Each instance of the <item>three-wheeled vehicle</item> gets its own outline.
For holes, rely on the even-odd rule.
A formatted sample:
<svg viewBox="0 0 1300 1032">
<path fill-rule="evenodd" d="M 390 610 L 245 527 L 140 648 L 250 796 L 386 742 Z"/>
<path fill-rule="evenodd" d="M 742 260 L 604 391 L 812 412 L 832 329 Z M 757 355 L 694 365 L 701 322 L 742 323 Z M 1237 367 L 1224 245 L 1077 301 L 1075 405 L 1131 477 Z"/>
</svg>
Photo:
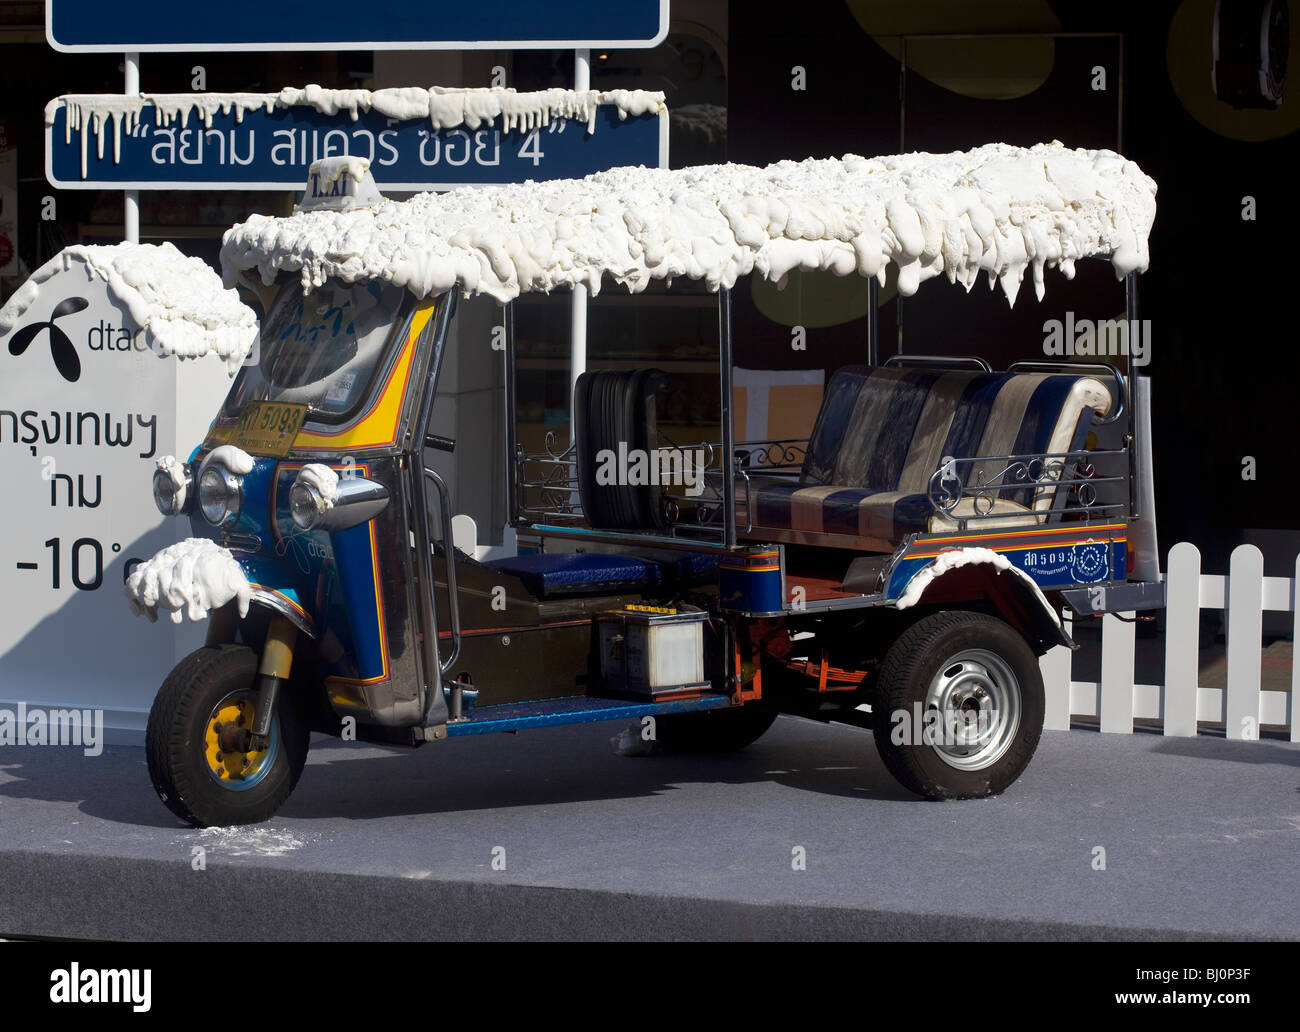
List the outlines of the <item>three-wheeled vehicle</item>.
<svg viewBox="0 0 1300 1032">
<path fill-rule="evenodd" d="M 126 588 L 137 607 L 211 610 L 206 644 L 180 662 L 160 687 L 147 724 L 148 767 L 157 793 L 176 815 L 199 826 L 264 821 L 287 799 L 303 770 L 311 731 L 409 748 L 451 737 L 591 721 L 626 720 L 664 751 L 734 751 L 758 739 L 781 713 L 869 728 L 886 766 L 905 786 L 930 799 L 980 797 L 1004 791 L 1026 767 L 1040 737 L 1046 705 L 1038 658 L 1054 646 L 1073 647 L 1061 611 L 1133 610 L 1158 604 L 1159 584 L 1137 580 L 1132 563 L 1144 477 L 1142 393 L 1118 363 L 1029 361 L 995 372 L 983 360 L 901 356 L 879 361 L 874 268 L 863 362 L 833 372 L 807 440 L 738 440 L 733 422 L 733 346 L 727 277 L 718 287 L 718 434 L 706 442 L 669 441 L 661 424 L 667 375 L 653 368 L 583 373 L 572 396 L 573 439 L 529 453 L 516 438 L 514 307 L 505 305 L 506 490 L 512 526 L 534 549 L 483 563 L 454 547 L 448 485 L 425 463 L 425 450 L 455 447 L 429 430 L 457 298 L 490 269 L 451 254 L 452 280 L 412 274 L 411 255 L 433 264 L 466 238 L 408 228 L 427 213 L 384 200 L 352 169 L 313 169 L 315 178 L 357 201 L 261 221 L 227 233 L 222 266 L 261 306 L 260 342 L 189 461 L 163 460 L 153 480 L 162 513 L 188 516 L 194 536 L 135 569 Z M 1094 225 L 1036 257 L 1020 251 L 1021 269 L 1082 261 L 1108 242 Z M 944 253 L 950 276 L 966 260 L 993 279 L 1015 261 L 966 232 L 965 259 Z M 403 225 L 405 258 L 378 262 L 357 226 Z M 898 226 L 878 232 L 887 257 L 917 249 Z M 496 279 L 522 292 L 545 279 L 499 268 Z M 727 213 L 697 174 L 682 188 Z M 595 275 L 636 278 L 597 254 Z M 522 184 L 507 200 L 519 202 L 555 184 Z M 1134 272 L 1126 273 L 1129 321 L 1137 318 Z M 1113 154 L 1131 188 L 1146 178 Z M 817 260 L 843 274 L 825 240 Z M 956 210 L 956 235 L 980 221 Z M 752 274 L 784 275 L 759 257 Z M 656 276 L 693 275 L 681 262 Z M 1113 446 L 1085 448 L 1091 430 Z"/>
</svg>

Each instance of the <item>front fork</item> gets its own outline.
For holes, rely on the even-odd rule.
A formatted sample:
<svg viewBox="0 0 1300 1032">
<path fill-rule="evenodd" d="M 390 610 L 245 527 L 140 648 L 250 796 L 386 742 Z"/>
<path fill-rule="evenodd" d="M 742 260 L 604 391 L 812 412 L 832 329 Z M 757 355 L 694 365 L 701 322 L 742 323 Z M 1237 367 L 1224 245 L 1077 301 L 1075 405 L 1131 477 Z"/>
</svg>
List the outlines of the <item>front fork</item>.
<svg viewBox="0 0 1300 1032">
<path fill-rule="evenodd" d="M 265 748 L 281 687 L 290 677 L 294 649 L 299 631 L 292 622 L 281 616 L 272 616 L 268 625 L 258 671 L 258 701 L 251 732 L 251 746 L 255 749 Z M 229 605 L 211 614 L 206 643 L 211 646 L 234 640 L 237 621 L 233 605 Z"/>
</svg>

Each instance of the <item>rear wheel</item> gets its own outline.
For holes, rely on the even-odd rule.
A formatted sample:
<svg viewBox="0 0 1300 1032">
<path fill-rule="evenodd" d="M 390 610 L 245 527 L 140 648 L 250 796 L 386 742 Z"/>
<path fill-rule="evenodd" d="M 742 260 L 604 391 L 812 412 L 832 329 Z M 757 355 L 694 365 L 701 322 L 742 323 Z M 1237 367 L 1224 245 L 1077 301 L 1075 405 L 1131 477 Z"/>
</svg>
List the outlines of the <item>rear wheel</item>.
<svg viewBox="0 0 1300 1032">
<path fill-rule="evenodd" d="M 292 792 L 305 763 L 310 733 L 287 692 L 281 692 L 265 748 L 254 748 L 249 736 L 258 700 L 256 652 L 244 645 L 226 645 L 201 648 L 182 660 L 163 683 L 151 709 L 146 737 L 148 767 L 153 784 L 164 804 L 180 818 L 199 827 L 262 822 L 272 816 Z"/>
<path fill-rule="evenodd" d="M 1043 685 L 1037 659 L 1024 638 L 1003 621 L 980 613 L 952 611 L 933 614 L 918 621 L 891 646 L 881 667 L 873 707 L 873 729 L 878 749 L 888 769 L 904 786 L 930 799 L 971 798 L 998 794 L 1015 781 L 1029 763 L 1041 735 L 1044 711 Z"/>
</svg>

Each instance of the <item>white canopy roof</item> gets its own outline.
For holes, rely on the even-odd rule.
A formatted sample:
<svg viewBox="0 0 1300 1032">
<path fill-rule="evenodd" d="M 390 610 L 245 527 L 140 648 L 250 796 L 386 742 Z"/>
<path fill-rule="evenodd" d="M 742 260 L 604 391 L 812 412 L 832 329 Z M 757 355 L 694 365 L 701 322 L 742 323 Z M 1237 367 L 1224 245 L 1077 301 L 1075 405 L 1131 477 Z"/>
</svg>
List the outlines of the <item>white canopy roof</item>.
<svg viewBox="0 0 1300 1032">
<path fill-rule="evenodd" d="M 583 282 L 596 294 L 606 276 L 636 292 L 654 279 L 699 278 L 715 291 L 752 272 L 781 283 L 793 268 L 883 277 L 888 261 L 899 266 L 899 291 L 910 296 L 922 281 L 941 274 L 970 288 L 982 272 L 1013 301 L 1027 269 L 1041 299 L 1044 268 L 1058 267 L 1069 277 L 1078 258 L 1109 255 L 1118 277 L 1148 268 L 1148 236 L 1154 219 L 1156 185 L 1136 164 L 1109 150 L 1073 150 L 1055 142 L 1027 148 L 992 143 L 967 152 L 785 161 L 763 168 L 732 164 L 679 169 L 619 168 L 575 180 L 463 188 L 346 212 L 306 211 L 284 218 L 253 217 L 225 233 L 221 258 L 227 285 L 254 268 L 268 284 L 282 271 L 300 271 L 307 290 L 334 276 L 346 282 L 373 278 L 403 286 L 421 298 L 457 289 L 506 301 L 520 294 Z"/>
</svg>

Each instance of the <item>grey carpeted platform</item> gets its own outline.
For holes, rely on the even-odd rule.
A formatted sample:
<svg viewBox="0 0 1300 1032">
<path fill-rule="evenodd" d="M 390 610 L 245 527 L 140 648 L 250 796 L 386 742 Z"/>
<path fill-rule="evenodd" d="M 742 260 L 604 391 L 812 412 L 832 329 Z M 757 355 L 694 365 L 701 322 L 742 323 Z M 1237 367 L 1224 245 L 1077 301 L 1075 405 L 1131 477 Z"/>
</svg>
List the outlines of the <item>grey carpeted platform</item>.
<svg viewBox="0 0 1300 1032">
<path fill-rule="evenodd" d="M 743 754 L 720 758 L 624 758 L 608 744 L 619 724 L 591 725 L 443 742 L 412 753 L 317 738 L 299 789 L 275 820 L 253 828 L 192 830 L 178 824 L 151 792 L 142 749 L 110 746 L 97 758 L 73 749 L 5 747 L 0 758 L 0 935 L 143 939 L 222 937 L 232 907 L 247 906 L 241 938 L 529 938 L 1300 938 L 1300 745 L 1081 732 L 1047 733 L 1028 772 L 1000 799 L 945 804 L 923 803 L 897 787 L 880 763 L 868 733 L 785 718 Z M 792 869 L 795 846 L 806 853 L 806 870 Z M 1097 846 L 1105 848 L 1106 870 L 1092 869 Z M 492 868 L 495 848 L 504 848 L 505 870 Z"/>
</svg>

